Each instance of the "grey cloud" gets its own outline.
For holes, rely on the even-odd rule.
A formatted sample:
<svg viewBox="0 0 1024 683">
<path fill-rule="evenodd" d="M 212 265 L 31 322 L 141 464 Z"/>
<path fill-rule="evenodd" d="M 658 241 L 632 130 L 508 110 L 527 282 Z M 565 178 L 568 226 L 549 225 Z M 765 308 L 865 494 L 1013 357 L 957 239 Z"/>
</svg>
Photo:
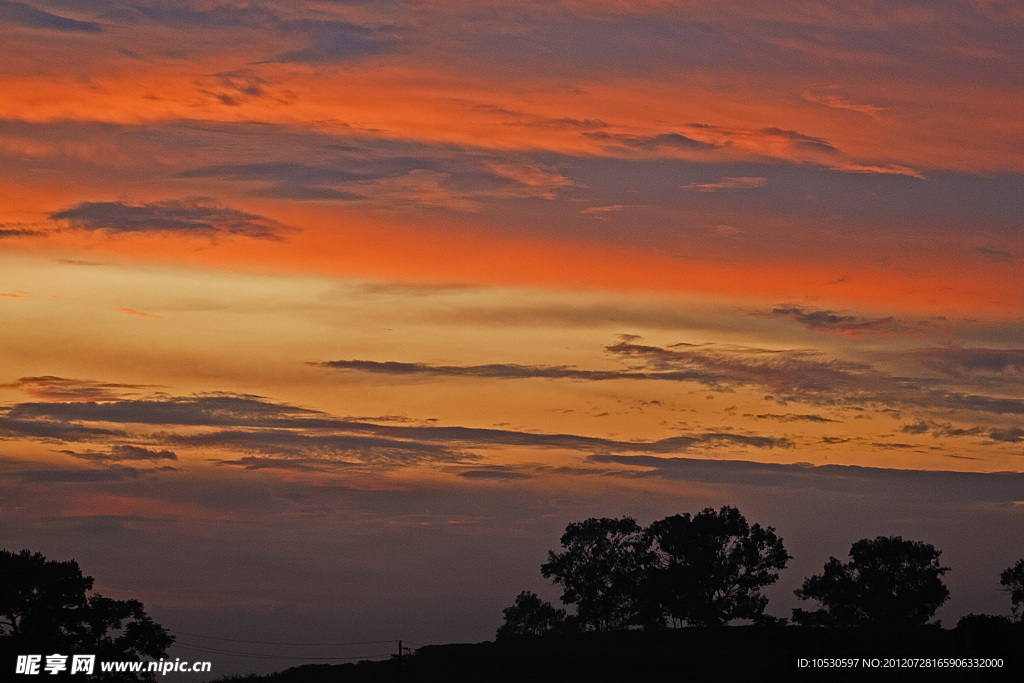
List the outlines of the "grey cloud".
<svg viewBox="0 0 1024 683">
<path fill-rule="evenodd" d="M 338 360 L 312 363 L 316 365 L 341 370 L 348 370 L 395 376 L 405 376 L 420 375 L 442 377 L 464 377 L 506 379 L 525 379 L 532 378 L 584 380 L 591 381 L 630 380 L 700 381 L 707 378 L 696 372 L 640 372 L 616 370 L 602 371 L 577 369 L 571 366 L 528 366 L 513 364 L 491 364 L 471 366 L 441 366 L 426 364 L 389 361 L 349 360 Z"/>
<path fill-rule="evenodd" d="M 468 479 L 477 480 L 495 480 L 500 481 L 532 479 L 532 475 L 512 469 L 500 466 L 493 466 L 493 467 L 465 470 L 457 473 L 457 476 Z"/>
<path fill-rule="evenodd" d="M 902 377 L 886 374 L 867 364 L 832 359 L 821 353 L 803 350 L 771 350 L 731 346 L 678 344 L 662 347 L 639 344 L 633 337 L 606 347 L 609 352 L 644 364 L 657 371 L 673 370 L 706 374 L 708 385 L 714 380 L 726 388 L 730 385 L 758 386 L 786 400 L 828 405 L 833 404 L 856 406 L 871 404 L 893 407 L 911 407 L 982 412 L 1017 415 L 1024 414 L 1024 400 L 968 393 L 939 387 L 937 382 L 924 378 Z M 983 365 L 993 361 L 999 367 L 1005 360 L 1002 355 L 993 360 L 976 360 Z"/>
<path fill-rule="evenodd" d="M 767 127 L 757 131 L 769 137 L 788 140 L 792 142 L 797 146 L 801 148 L 822 152 L 829 154 L 838 153 L 837 149 L 822 138 L 806 135 L 794 130 L 783 129 L 776 127 Z"/>
<path fill-rule="evenodd" d="M 199 10 L 182 4 L 158 3 L 150 6 L 138 5 L 132 7 L 133 11 L 156 23 L 178 27 L 250 28 L 267 28 L 281 24 L 281 17 L 271 9 L 261 4 L 245 5 L 219 4 L 207 10 Z"/>
<path fill-rule="evenodd" d="M 83 423 L 143 424 L 163 428 L 160 432 L 148 435 L 146 440 L 179 447 L 225 449 L 260 456 L 293 460 L 311 467 L 362 466 L 380 468 L 436 463 L 464 463 L 479 460 L 480 456 L 465 449 L 485 449 L 497 447 L 554 448 L 595 453 L 621 452 L 672 453 L 733 446 L 766 449 L 792 447 L 789 439 L 727 432 L 704 432 L 685 434 L 653 441 L 624 441 L 579 435 L 446 426 L 409 426 L 336 418 L 326 414 L 243 395 L 207 395 L 198 397 L 115 401 L 100 403 L 21 403 L 7 410 L 16 419 L 0 418 L 0 424 L 17 422 L 17 436 L 71 440 L 97 437 Z M 115 446 L 108 455 L 82 454 L 91 459 L 156 459 L 166 452 Z M 221 428 L 214 431 L 178 433 L 172 429 L 177 426 Z M 221 464 L 251 466 L 253 461 L 220 460 Z"/>
<path fill-rule="evenodd" d="M 1015 261 L 1015 258 L 1013 254 L 1004 250 L 990 247 L 979 247 L 973 250 L 977 254 L 990 261 L 1001 263 L 1010 263 Z"/>
<path fill-rule="evenodd" d="M 397 44 L 392 29 L 369 28 L 341 21 L 304 19 L 288 23 L 289 30 L 300 35 L 309 45 L 298 50 L 289 51 L 274 58 L 273 61 L 286 62 L 328 62 L 344 60 L 391 51 Z"/>
<path fill-rule="evenodd" d="M 606 464 L 610 463 L 641 468 L 628 476 L 643 478 L 649 477 L 717 484 L 727 484 L 784 489 L 791 491 L 810 489 L 840 493 L 865 494 L 882 497 L 894 496 L 904 499 L 920 496 L 935 500 L 947 495 L 950 499 L 1008 503 L 1019 500 L 1024 486 L 1024 474 L 1015 472 L 979 473 L 893 469 L 838 465 L 785 464 L 658 457 L 646 455 L 594 455 L 587 458 L 592 462 Z"/>
<path fill-rule="evenodd" d="M 989 431 L 988 436 L 994 441 L 1014 443 L 1024 442 L 1024 429 L 1017 427 L 1010 427 L 1005 429 L 993 429 Z"/>
<path fill-rule="evenodd" d="M 867 364 L 833 359 L 822 353 L 800 349 L 772 350 L 733 346 L 676 344 L 669 347 L 646 346 L 629 336 L 605 348 L 611 355 L 641 366 L 620 370 L 589 370 L 566 366 L 527 366 L 515 364 L 491 364 L 468 366 L 451 366 L 389 361 L 349 360 L 326 361 L 312 364 L 334 369 L 374 373 L 398 377 L 457 377 L 506 380 L 541 379 L 587 381 L 606 381 L 619 380 L 693 382 L 718 391 L 730 391 L 739 386 L 757 386 L 782 399 L 822 405 L 858 406 L 872 404 L 890 407 L 907 407 L 975 411 L 1003 414 L 1024 414 L 1024 400 L 968 393 L 941 387 L 937 381 L 922 377 L 898 377 L 883 372 Z M 1019 367 L 1017 355 L 997 354 L 974 354 L 959 359 L 964 363 L 972 362 L 982 367 Z M 780 419 L 828 420 L 818 417 L 788 418 L 776 415 Z M 933 356 L 918 353 L 918 357 L 927 359 Z"/>
<path fill-rule="evenodd" d="M 490 150 L 430 146 L 425 144 L 390 141 L 355 136 L 322 136 L 316 141 L 308 141 L 319 148 L 316 161 L 308 161 L 308 149 L 301 150 L 303 161 L 290 158 L 267 162 L 207 165 L 179 172 L 174 177 L 184 179 L 211 178 L 261 184 L 254 195 L 301 200 L 384 201 L 388 203 L 429 204 L 440 201 L 442 205 L 466 207 L 484 200 L 530 197 L 552 198 L 553 194 L 571 183 L 554 169 L 522 155 L 502 156 Z"/>
<path fill-rule="evenodd" d="M 770 350 L 736 346 L 676 344 L 666 348 L 640 344 L 628 338 L 605 348 L 610 353 L 623 358 L 639 361 L 658 371 L 680 370 L 693 372 L 705 377 L 707 383 L 718 382 L 725 384 L 757 384 L 781 395 L 826 398 L 831 398 L 836 391 L 862 391 L 882 377 L 879 373 L 866 364 L 831 359 L 821 353 L 804 350 Z"/>
<path fill-rule="evenodd" d="M 0 22 L 12 24 L 28 28 L 35 28 L 74 33 L 100 33 L 103 29 L 101 25 L 93 22 L 77 20 L 52 14 L 38 9 L 28 4 L 4 0 L 0 0 Z"/>
<path fill-rule="evenodd" d="M 683 189 L 689 189 L 704 192 L 713 192 L 724 189 L 750 189 L 763 187 L 766 181 L 765 177 L 753 177 L 745 176 L 743 177 L 721 177 L 718 181 L 712 182 L 699 183 L 695 182 L 680 186 Z"/>
<path fill-rule="evenodd" d="M 955 427 L 949 423 L 940 423 L 922 420 L 915 423 L 903 426 L 900 431 L 904 433 L 917 435 L 930 433 L 934 438 L 945 437 L 977 437 L 982 438 L 986 437 L 993 442 L 1015 443 L 1024 441 L 1024 429 L 1016 426 L 984 427 L 979 426 L 969 427 Z"/>
<path fill-rule="evenodd" d="M 288 62 L 324 62 L 341 61 L 388 51 L 396 45 L 396 29 L 389 27 L 368 27 L 334 19 L 314 18 L 294 18 L 262 4 L 242 5 L 221 4 L 205 10 L 184 6 L 170 6 L 165 3 L 147 7 L 134 7 L 135 11 L 152 21 L 175 28 L 260 29 L 271 30 L 282 36 L 293 37 L 306 44 L 302 48 L 271 57 L 265 61 Z M 301 12 L 304 8 L 286 5 L 282 7 L 290 12 Z"/>
<path fill-rule="evenodd" d="M 362 180 L 372 177 L 371 172 L 352 170 L 352 166 L 335 166 L 327 165 L 315 166 L 304 163 L 292 162 L 264 162 L 248 164 L 228 164 L 208 166 L 177 173 L 176 178 L 219 178 L 227 180 L 244 181 L 285 182 L 300 184 L 313 184 L 317 185 Z"/>
<path fill-rule="evenodd" d="M 175 177 L 184 179 L 203 178 L 217 178 L 234 181 L 267 183 L 269 185 L 253 193 L 259 196 L 304 201 L 326 200 L 347 201 L 366 199 L 364 195 L 344 189 L 339 189 L 337 185 L 346 185 L 359 181 L 373 180 L 374 176 L 370 172 L 353 170 L 349 167 L 325 165 L 317 166 L 294 162 L 263 162 L 251 164 L 235 164 L 207 166 L 178 173 Z"/>
<path fill-rule="evenodd" d="M 111 383 L 82 379 L 66 378 L 55 376 L 40 376 L 36 377 L 21 377 L 12 383 L 0 385 L 0 387 L 18 389 L 38 398 L 57 401 L 98 401 L 116 399 L 135 392 L 125 390 L 154 388 L 152 385 L 142 385 L 118 383 Z"/>
<path fill-rule="evenodd" d="M 717 149 L 718 145 L 702 142 L 675 132 L 645 136 L 596 131 L 581 133 L 586 137 L 598 141 L 645 151 L 655 151 L 665 149 L 673 149 L 689 151 L 699 151 Z"/>
<path fill-rule="evenodd" d="M 871 335 L 880 336 L 920 336 L 938 331 L 932 321 L 927 320 L 913 321 L 900 321 L 893 317 L 867 319 L 852 315 L 845 315 L 833 311 L 804 309 L 793 307 L 775 307 L 768 316 L 789 318 L 808 329 L 818 332 L 843 335 L 855 338 L 860 338 Z"/>
<path fill-rule="evenodd" d="M 907 425 L 901 428 L 902 433 L 915 434 L 922 434 L 928 432 L 930 428 L 928 424 L 924 422 L 920 422 L 915 424 Z"/>
<path fill-rule="evenodd" d="M 30 420 L 40 418 L 67 421 L 106 422 L 136 424 L 212 426 L 242 425 L 285 426 L 297 427 L 321 423 L 326 414 L 316 411 L 267 401 L 257 396 L 238 394 L 206 394 L 192 397 L 171 397 L 156 399 L 126 400 L 98 403 L 94 402 L 58 403 L 20 403 L 9 409 L 9 417 Z"/>
<path fill-rule="evenodd" d="M 580 119 L 569 117 L 552 117 L 507 109 L 496 105 L 476 103 L 468 103 L 472 109 L 486 113 L 490 115 L 503 117 L 505 124 L 532 128 L 562 130 L 590 130 L 603 128 L 607 126 L 607 122 L 597 119 Z"/>
<path fill-rule="evenodd" d="M 12 238 L 30 236 L 42 234 L 41 231 L 23 228 L 5 228 L 0 225 L 0 239 L 7 238 Z"/>
<path fill-rule="evenodd" d="M 239 106 L 248 101 L 260 99 L 275 101 L 281 103 L 288 103 L 294 99 L 294 95 L 290 95 L 285 91 L 272 93 L 269 89 L 270 85 L 268 81 L 249 69 L 220 73 L 198 80 L 195 84 L 200 87 L 200 92 L 214 97 L 223 104 L 229 106 Z"/>
<path fill-rule="evenodd" d="M 458 462 L 476 460 L 475 456 L 442 445 L 366 434 L 313 434 L 279 430 L 225 430 L 197 435 L 164 435 L 165 439 L 173 443 L 191 447 L 212 447 L 298 458 L 307 462 L 338 464 L 370 464 L 379 466 L 410 465 L 427 462 Z"/>
<path fill-rule="evenodd" d="M 1024 349 L 967 348 L 949 347 L 947 348 L 926 348 L 910 351 L 907 355 L 925 368 L 953 378 L 967 379 L 980 375 L 1024 378 Z"/>
<path fill-rule="evenodd" d="M 68 450 L 62 450 L 61 452 L 76 458 L 98 462 L 147 461 L 157 462 L 161 460 L 177 460 L 177 456 L 174 452 L 167 450 L 158 451 L 132 445 L 115 445 L 110 448 L 108 452 L 101 452 L 93 451 L 79 452 Z"/>
<path fill-rule="evenodd" d="M 132 233 L 163 232 L 206 235 L 231 234 L 260 239 L 279 240 L 286 226 L 269 218 L 222 206 L 204 198 L 183 199 L 133 205 L 120 202 L 84 202 L 50 214 L 51 219 L 65 222 L 68 228 L 91 231 L 107 231 L 111 233 Z"/>
<path fill-rule="evenodd" d="M 612 451 L 617 450 L 638 452 L 668 453 L 688 450 L 699 447 L 710 447 L 724 445 L 737 445 L 768 449 L 776 447 L 786 448 L 791 446 L 788 439 L 715 432 L 708 432 L 667 438 L 655 441 L 623 441 L 569 434 L 539 433 L 497 429 L 469 428 L 456 426 L 430 426 L 410 427 L 348 422 L 337 424 L 350 430 L 375 433 L 382 436 L 431 442 L 458 443 L 468 447 L 511 446 L 550 448 L 590 451 Z"/>
<path fill-rule="evenodd" d="M 274 187 L 253 192 L 253 196 L 300 201 L 357 201 L 370 199 L 365 195 L 326 187 L 280 184 Z"/>
<path fill-rule="evenodd" d="M 47 441 L 62 442 L 93 441 L 124 436 L 124 432 L 108 429 L 71 424 L 61 421 L 11 418 L 9 410 L 7 415 L 0 414 L 0 439 L 20 439 L 27 438 Z"/>
<path fill-rule="evenodd" d="M 335 470 L 340 468 L 339 463 L 321 459 L 273 457 L 259 456 L 249 456 L 233 460 L 221 459 L 213 459 L 212 461 L 215 465 L 240 467 L 247 470 L 265 470 L 316 471 Z"/>
<path fill-rule="evenodd" d="M 752 415 L 748 414 L 744 417 L 752 417 L 759 420 L 766 419 L 776 420 L 782 422 L 793 422 L 800 421 L 824 423 L 834 423 L 839 421 L 833 419 L 827 418 L 823 416 L 814 414 L 796 414 L 789 413 L 785 414 L 766 414 Z"/>
</svg>

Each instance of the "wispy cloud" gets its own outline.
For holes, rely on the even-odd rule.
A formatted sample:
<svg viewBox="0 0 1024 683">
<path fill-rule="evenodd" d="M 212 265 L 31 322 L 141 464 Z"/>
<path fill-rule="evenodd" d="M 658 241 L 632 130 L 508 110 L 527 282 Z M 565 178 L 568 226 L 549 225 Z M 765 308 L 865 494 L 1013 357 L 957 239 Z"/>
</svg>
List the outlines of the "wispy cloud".
<svg viewBox="0 0 1024 683">
<path fill-rule="evenodd" d="M 721 145 L 701 141 L 677 132 L 669 132 L 650 135 L 638 135 L 623 133 L 614 133 L 605 131 L 583 132 L 584 137 L 599 142 L 617 146 L 652 152 L 662 150 L 703 151 L 715 149 Z"/>
<path fill-rule="evenodd" d="M 763 187 L 767 179 L 763 177 L 722 177 L 717 182 L 699 183 L 692 183 L 680 186 L 683 189 L 695 190 L 702 192 L 713 192 L 724 189 L 749 189 Z"/>
<path fill-rule="evenodd" d="M 0 418 L 0 433 L 23 438 L 62 442 L 93 441 L 102 437 L 124 439 L 130 430 L 148 443 L 168 447 L 245 453 L 243 458 L 210 457 L 214 463 L 256 469 L 281 466 L 282 462 L 299 469 L 385 470 L 396 467 L 479 462 L 487 450 L 502 447 L 567 450 L 588 453 L 628 452 L 669 454 L 732 447 L 763 449 L 789 448 L 793 445 L 788 438 L 721 431 L 697 431 L 651 441 L 628 441 L 582 435 L 435 425 L 384 424 L 335 417 L 320 412 L 270 401 L 254 396 L 221 394 L 190 397 L 174 397 L 100 402 L 22 403 L 10 407 Z M 121 443 L 106 451 L 71 452 L 74 457 L 102 461 L 178 459 L 174 452 Z M 114 431 L 90 427 L 96 423 L 120 425 L 122 430 Z M 160 431 L 139 431 L 140 426 Z"/>
<path fill-rule="evenodd" d="M 66 378 L 57 376 L 37 376 L 35 377 L 21 377 L 12 383 L 0 385 L 0 387 L 18 389 L 36 398 L 53 401 L 105 401 L 119 399 L 136 393 L 140 390 L 157 388 L 151 385 L 103 382 L 85 379 Z"/>
<path fill-rule="evenodd" d="M 112 234 L 139 233 L 168 233 L 208 235 L 229 234 L 259 239 L 280 240 L 287 227 L 272 219 L 223 206 L 206 197 L 137 204 L 130 204 L 123 202 L 84 202 L 50 214 L 52 220 L 63 222 L 70 229 L 89 231 L 100 231 Z"/>
<path fill-rule="evenodd" d="M 408 376 L 417 375 L 441 377 L 467 377 L 501 379 L 564 379 L 593 381 L 632 380 L 697 381 L 706 380 L 707 376 L 696 372 L 676 371 L 652 372 L 641 372 L 626 370 L 588 370 L 567 366 L 548 366 L 508 364 L 492 364 L 468 366 L 448 366 L 390 361 L 350 360 L 338 360 L 311 363 L 318 366 L 341 370 L 356 371 L 395 376 Z"/>
<path fill-rule="evenodd" d="M 592 370 L 566 366 L 495 364 L 461 366 L 389 361 L 341 360 L 311 363 L 326 368 L 403 377 L 419 376 L 508 380 L 541 379 L 597 382 L 621 380 L 693 383 L 717 391 L 732 391 L 739 387 L 756 387 L 781 400 L 807 404 L 959 410 L 1018 415 L 1024 413 L 1024 400 L 993 394 L 969 393 L 929 376 L 896 376 L 867 363 L 837 358 L 815 350 L 799 349 L 767 349 L 719 344 L 676 344 L 664 347 L 642 344 L 635 336 L 624 335 L 622 340 L 604 347 L 609 354 L 633 365 L 626 369 Z M 984 372 L 999 374 L 1004 381 L 1017 381 L 1023 366 L 1021 351 L 974 349 L 921 349 L 903 354 L 919 364 L 956 379 Z M 872 329 L 861 321 L 826 314 L 810 316 L 813 322 L 824 325 L 851 325 L 860 332 Z M 890 321 L 883 321 L 882 329 L 895 325 Z"/>
<path fill-rule="evenodd" d="M 633 205 L 615 204 L 617 205 L 597 206 L 587 208 L 580 211 L 581 214 L 591 216 L 600 220 L 608 220 L 609 214 L 617 213 L 627 209 L 637 208 L 642 205 Z"/>
<path fill-rule="evenodd" d="M 169 450 L 154 450 L 139 446 L 125 444 L 112 446 L 108 451 L 86 451 L 82 452 L 69 450 L 61 450 L 60 452 L 80 459 L 105 463 L 131 461 L 148 461 L 157 462 L 165 460 L 177 461 L 177 454 Z"/>
<path fill-rule="evenodd" d="M 266 4 L 242 5 L 220 4 L 206 9 L 163 3 L 149 6 L 136 6 L 134 10 L 152 22 L 178 30 L 189 29 L 254 30 L 267 32 L 281 40 L 297 43 L 297 47 L 274 54 L 266 54 L 258 61 L 288 63 L 321 63 L 346 62 L 359 58 L 392 51 L 397 47 L 399 36 L 396 28 L 389 26 L 366 26 L 346 21 L 326 13 L 312 12 L 297 4 Z"/>
<path fill-rule="evenodd" d="M 994 473 L 990 474 L 942 471 L 929 471 L 837 465 L 781 464 L 744 461 L 716 461 L 687 458 L 644 455 L 593 455 L 587 459 L 595 463 L 620 465 L 639 468 L 624 475 L 642 478 L 650 477 L 718 484 L 722 483 L 785 489 L 791 491 L 813 489 L 838 493 L 858 493 L 881 497 L 934 496 L 947 495 L 954 499 L 1004 503 L 1018 500 L 1024 483 L 1024 473 Z"/>
<path fill-rule="evenodd" d="M 704 123 L 690 123 L 682 126 L 676 131 L 646 135 L 607 131 L 588 131 L 580 134 L 585 138 L 601 144 L 606 151 L 629 150 L 659 155 L 709 161 L 743 158 L 750 159 L 770 159 L 797 164 L 808 164 L 851 173 L 892 174 L 923 178 L 920 172 L 906 165 L 855 159 L 825 138 L 775 126 L 761 127 L 735 127 Z M 766 183 L 766 178 L 751 176 L 722 177 L 718 182 L 692 183 L 681 187 L 697 191 L 712 192 L 722 189 L 745 189 L 761 187 Z"/>
<path fill-rule="evenodd" d="M 744 417 L 748 417 L 759 420 L 773 420 L 783 422 L 802 422 L 825 423 L 834 423 L 839 421 L 816 414 L 799 414 L 787 413 L 785 414 L 745 414 Z"/>
<path fill-rule="evenodd" d="M 1000 263 L 1011 263 L 1016 260 L 1013 254 L 1005 250 L 992 247 L 979 247 L 974 249 L 974 252 L 980 256 L 990 261 Z"/>
<path fill-rule="evenodd" d="M 43 234 L 42 231 L 28 228 L 18 227 L 6 227 L 2 224 L 0 224 L 0 239 L 7 238 L 29 237 Z"/>
<path fill-rule="evenodd" d="M 946 376 L 963 380 L 979 377 L 997 377 L 1020 380 L 1024 378 L 1024 349 L 1014 349 L 946 347 L 916 349 L 905 353 L 908 357 L 928 369 Z"/>
<path fill-rule="evenodd" d="M 60 32 L 79 33 L 99 33 L 103 30 L 100 24 L 93 22 L 76 20 L 46 12 L 24 3 L 5 0 L 0 0 L 0 23 L 6 23 L 27 28 L 51 30 Z"/>
<path fill-rule="evenodd" d="M 948 328 L 941 319 L 931 320 L 900 320 L 893 316 L 881 318 L 867 318 L 826 310 L 807 309 L 789 306 L 781 306 L 773 309 L 768 316 L 788 318 L 813 331 L 828 334 L 836 334 L 855 339 L 861 339 L 872 336 L 881 337 L 917 337 L 939 335 Z"/>
<path fill-rule="evenodd" d="M 329 150 L 329 154 L 318 154 L 319 160 L 282 158 L 274 161 L 201 166 L 176 173 L 178 179 L 214 178 L 256 184 L 255 195 L 304 201 L 366 202 L 391 206 L 421 206 L 446 208 L 461 211 L 476 211 L 487 203 L 502 199 L 533 198 L 553 199 L 573 183 L 556 168 L 521 155 L 502 156 L 491 150 L 463 147 L 459 149 L 422 144 L 375 140 L 364 135 L 324 136 L 320 144 Z"/>
<path fill-rule="evenodd" d="M 900 431 L 907 434 L 931 434 L 934 438 L 947 437 L 965 437 L 986 438 L 993 442 L 1012 443 L 1024 442 L 1024 429 L 1016 426 L 1002 427 L 983 427 L 979 426 L 967 427 L 956 427 L 949 423 L 938 423 L 934 421 L 922 421 L 902 426 Z"/>
<path fill-rule="evenodd" d="M 904 377 L 891 375 L 868 364 L 832 358 L 820 352 L 804 350 L 773 350 L 732 346 L 679 344 L 663 347 L 639 344 L 635 338 L 629 337 L 605 348 L 611 353 L 639 361 L 660 372 L 671 370 L 706 374 L 705 384 L 716 382 L 722 387 L 747 385 L 759 387 L 787 400 L 812 404 L 865 405 L 929 409 L 975 411 L 985 413 L 1024 415 L 1024 400 L 1004 396 L 967 393 L 954 387 L 942 386 L 927 377 Z M 982 368 L 1018 371 L 1017 352 L 976 356 L 969 350 L 960 358 L 955 353 L 948 355 L 940 353 L 908 353 L 923 363 L 933 363 L 949 372 L 956 372 L 957 366 L 977 364 Z"/>
<path fill-rule="evenodd" d="M 872 117 L 876 118 L 886 110 L 882 107 L 868 104 L 857 103 L 852 101 L 835 92 L 818 92 L 806 91 L 802 94 L 805 100 L 836 109 L 843 109 L 860 113 Z"/>
<path fill-rule="evenodd" d="M 297 49 L 287 51 L 272 58 L 273 62 L 325 63 L 350 60 L 361 57 L 389 52 L 395 49 L 398 45 L 395 29 L 388 27 L 368 27 L 337 20 L 300 19 L 289 22 L 286 26 L 288 33 L 300 36 L 305 45 Z"/>
<path fill-rule="evenodd" d="M 113 311 L 131 316 L 140 318 L 161 320 L 165 317 L 129 308 L 114 308 Z"/>
</svg>

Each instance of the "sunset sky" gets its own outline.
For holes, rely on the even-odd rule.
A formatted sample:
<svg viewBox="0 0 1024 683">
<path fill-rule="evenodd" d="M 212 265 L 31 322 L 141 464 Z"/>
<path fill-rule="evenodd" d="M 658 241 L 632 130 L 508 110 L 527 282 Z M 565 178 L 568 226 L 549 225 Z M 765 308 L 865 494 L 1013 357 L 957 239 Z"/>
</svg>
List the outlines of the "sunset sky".
<svg viewBox="0 0 1024 683">
<path fill-rule="evenodd" d="M 770 594 L 769 613 L 789 617 L 795 587 L 860 538 L 891 534 L 931 543 L 941 550 L 952 598 L 939 615 L 948 627 L 967 612 L 1010 613 L 998 574 L 1024 554 L 1024 6 L 1016 0 L 545 0 L 264 0 L 0 0 L 0 546 L 78 561 L 104 595 L 142 599 L 150 613 L 188 646 L 300 656 L 357 656 L 388 645 L 308 651 L 208 639 L 345 643 L 403 638 L 417 644 L 490 639 L 520 589 L 557 597 L 538 570 L 567 523 L 593 516 L 634 516 L 641 522 L 728 504 L 779 532 L 794 559 Z M 244 658 L 175 647 L 174 656 L 213 659 L 215 673 L 279 669 L 302 660 Z"/>
</svg>

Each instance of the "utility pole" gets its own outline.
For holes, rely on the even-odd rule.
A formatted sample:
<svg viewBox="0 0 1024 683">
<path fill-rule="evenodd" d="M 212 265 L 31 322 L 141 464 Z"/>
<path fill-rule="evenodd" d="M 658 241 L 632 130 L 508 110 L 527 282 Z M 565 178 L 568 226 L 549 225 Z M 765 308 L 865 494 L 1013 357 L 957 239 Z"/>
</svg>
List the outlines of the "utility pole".
<svg viewBox="0 0 1024 683">
<path fill-rule="evenodd" d="M 399 683 L 401 683 L 402 679 L 402 657 L 403 649 L 401 639 L 398 642 L 398 679 Z"/>
</svg>

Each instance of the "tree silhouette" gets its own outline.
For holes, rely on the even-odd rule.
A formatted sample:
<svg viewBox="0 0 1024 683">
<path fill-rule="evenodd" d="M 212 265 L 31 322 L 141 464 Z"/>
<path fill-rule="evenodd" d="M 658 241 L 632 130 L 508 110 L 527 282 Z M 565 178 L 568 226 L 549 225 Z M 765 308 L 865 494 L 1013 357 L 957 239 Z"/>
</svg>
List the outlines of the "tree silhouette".
<svg viewBox="0 0 1024 683">
<path fill-rule="evenodd" d="M 710 507 L 692 517 L 688 514 L 677 515 L 652 523 L 648 530 L 658 549 L 658 561 L 651 571 L 654 596 L 672 618 L 696 626 L 719 626 L 739 618 L 756 619 L 762 615 L 768 599 L 760 594 L 760 589 L 777 581 L 778 571 L 785 568 L 790 557 L 772 527 L 750 526 L 736 507 L 724 506 L 717 512 Z"/>
<path fill-rule="evenodd" d="M 560 540 L 565 552 L 557 553 L 549 551 L 548 562 L 541 566 L 542 574 L 564 588 L 561 598 L 565 604 L 576 605 L 576 618 L 581 627 L 598 631 L 614 630 L 635 626 L 658 626 L 663 621 L 654 606 L 647 598 L 649 592 L 644 585 L 648 569 L 655 560 L 650 537 L 633 518 L 624 517 L 620 519 L 594 518 L 569 524 Z"/>
<path fill-rule="evenodd" d="M 158 625 L 145 613 L 142 603 L 137 600 L 118 601 L 99 595 L 91 595 L 75 633 L 82 648 L 91 653 L 96 653 L 100 659 L 125 659 L 124 654 L 159 659 L 166 656 L 166 650 L 173 642 L 174 638 Z"/>
<path fill-rule="evenodd" d="M 0 619 L 0 634 L 28 641 L 50 642 L 58 646 L 74 640 L 72 630 L 80 611 L 86 603 L 86 592 L 92 589 L 93 578 L 84 576 L 75 561 L 48 561 L 39 553 L 31 554 L 27 549 L 15 554 L 3 549 L 0 553 Z"/>
<path fill-rule="evenodd" d="M 1024 604 L 1024 557 L 1013 566 L 1004 570 L 1001 574 L 1001 578 L 1000 582 L 1004 589 L 1010 593 L 1012 614 L 1016 617 L 1024 621 L 1024 610 L 1021 609 Z"/>
<path fill-rule="evenodd" d="M 793 621 L 807 625 L 839 625 L 846 626 L 875 625 L 904 626 L 925 624 L 949 597 L 949 592 L 940 577 L 950 569 L 939 565 L 940 552 L 929 544 L 892 537 L 879 536 L 873 540 L 863 539 L 853 544 L 850 551 L 851 562 L 843 563 L 833 557 L 826 563 L 823 574 L 809 577 L 795 593 L 801 599 L 814 599 L 821 603 L 822 608 L 811 613 L 798 608 L 793 611 Z"/>
<path fill-rule="evenodd" d="M 522 591 L 516 598 L 513 606 L 503 609 L 505 621 L 496 634 L 496 639 L 502 639 L 519 636 L 537 636 L 561 630 L 565 627 L 567 619 L 566 610 L 553 607 L 549 602 L 541 600 L 535 593 L 528 591 Z"/>
<path fill-rule="evenodd" d="M 141 603 L 136 600 L 119 601 L 96 594 L 87 596 L 93 585 L 93 577 L 84 576 L 76 561 L 51 561 L 39 554 L 23 550 L 18 553 L 0 550 L 0 649 L 7 653 L 53 654 L 94 654 L 98 661 L 135 661 L 147 657 L 155 659 L 163 658 L 175 639 L 146 614 Z M 155 676 L 149 672 L 136 673 L 117 673 L 118 680 L 149 680 Z"/>
</svg>

